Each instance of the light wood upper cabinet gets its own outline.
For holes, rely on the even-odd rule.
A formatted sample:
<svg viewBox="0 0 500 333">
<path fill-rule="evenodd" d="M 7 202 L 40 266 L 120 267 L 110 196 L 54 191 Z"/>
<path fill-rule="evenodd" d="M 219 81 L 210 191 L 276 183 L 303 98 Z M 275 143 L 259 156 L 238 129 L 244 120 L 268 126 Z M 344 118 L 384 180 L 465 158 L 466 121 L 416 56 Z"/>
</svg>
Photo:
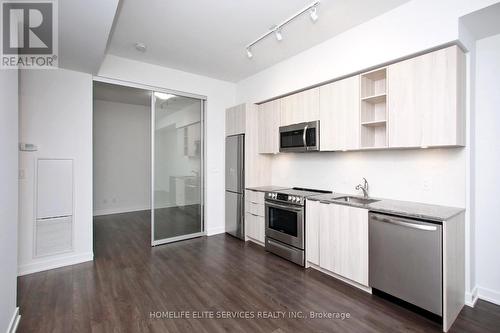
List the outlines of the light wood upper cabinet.
<svg viewBox="0 0 500 333">
<path fill-rule="evenodd" d="M 307 90 L 291 95 L 287 96 L 281 99 L 281 113 L 280 126 L 284 126 L 299 123 L 318 120 L 320 115 L 319 112 L 319 88 L 315 88 Z"/>
<path fill-rule="evenodd" d="M 226 109 L 226 136 L 240 134 L 244 134 L 246 125 L 245 119 L 246 117 L 245 115 L 246 105 L 242 104 Z"/>
<path fill-rule="evenodd" d="M 279 137 L 280 115 L 280 109 L 281 103 L 279 99 L 258 105 L 258 153 L 265 154 L 274 154 L 279 152 Z"/>
<path fill-rule="evenodd" d="M 354 76 L 331 83 L 320 87 L 320 148 L 322 151 L 343 150 L 350 150 L 359 149 L 360 143 L 360 136 L 359 132 L 360 126 L 359 112 L 360 108 L 360 91 L 359 76 Z"/>
<path fill-rule="evenodd" d="M 387 69 L 388 93 L 388 109 L 389 147 L 465 146 L 465 91 L 465 55 L 457 45 L 446 48 L 390 65 Z"/>
</svg>

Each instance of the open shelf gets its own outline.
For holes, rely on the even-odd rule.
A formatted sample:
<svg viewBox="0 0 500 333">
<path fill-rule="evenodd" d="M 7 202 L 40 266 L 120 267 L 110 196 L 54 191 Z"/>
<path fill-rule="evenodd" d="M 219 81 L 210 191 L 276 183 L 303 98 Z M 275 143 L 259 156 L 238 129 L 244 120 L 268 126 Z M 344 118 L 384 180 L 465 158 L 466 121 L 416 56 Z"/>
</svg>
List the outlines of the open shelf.
<svg viewBox="0 0 500 333">
<path fill-rule="evenodd" d="M 378 69 L 367 73 L 361 74 L 361 98 L 363 99 L 371 96 L 384 95 L 386 94 L 386 68 L 381 68 L 383 69 Z"/>
<path fill-rule="evenodd" d="M 387 145 L 386 124 L 385 122 L 379 126 L 361 126 L 361 148 L 380 148 L 388 146 Z"/>
<path fill-rule="evenodd" d="M 365 102 L 374 104 L 386 102 L 386 95 L 384 92 L 383 94 L 379 94 L 366 97 L 362 98 L 361 100 Z"/>
<path fill-rule="evenodd" d="M 387 99 L 386 82 L 386 77 L 387 73 L 386 68 L 382 68 L 366 73 L 360 75 L 360 85 L 361 90 L 360 101 L 360 108 L 361 148 L 382 148 L 387 146 L 387 112 L 386 103 Z"/>
</svg>

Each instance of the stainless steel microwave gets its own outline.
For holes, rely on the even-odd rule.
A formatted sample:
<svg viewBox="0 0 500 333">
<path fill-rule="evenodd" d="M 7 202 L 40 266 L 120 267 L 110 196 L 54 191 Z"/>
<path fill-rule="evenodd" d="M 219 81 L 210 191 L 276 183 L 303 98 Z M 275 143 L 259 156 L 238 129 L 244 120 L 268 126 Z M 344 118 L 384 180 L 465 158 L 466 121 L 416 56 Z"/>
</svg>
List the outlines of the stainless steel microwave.
<svg viewBox="0 0 500 333">
<path fill-rule="evenodd" d="M 295 152 L 318 151 L 320 146 L 319 143 L 320 123 L 318 119 L 317 121 L 307 122 L 285 126 L 281 126 L 279 129 L 280 152 Z"/>
</svg>

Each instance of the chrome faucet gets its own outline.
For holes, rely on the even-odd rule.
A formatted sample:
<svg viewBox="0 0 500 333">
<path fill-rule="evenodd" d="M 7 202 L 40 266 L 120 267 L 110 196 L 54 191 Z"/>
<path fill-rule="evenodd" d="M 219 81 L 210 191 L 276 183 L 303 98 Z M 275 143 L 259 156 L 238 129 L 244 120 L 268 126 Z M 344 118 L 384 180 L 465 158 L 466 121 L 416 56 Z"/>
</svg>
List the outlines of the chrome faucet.
<svg viewBox="0 0 500 333">
<path fill-rule="evenodd" d="M 362 190 L 364 198 L 368 198 L 368 194 L 369 186 L 367 181 L 366 178 L 363 177 L 363 186 L 362 184 L 358 184 L 355 188 L 357 190 Z"/>
</svg>

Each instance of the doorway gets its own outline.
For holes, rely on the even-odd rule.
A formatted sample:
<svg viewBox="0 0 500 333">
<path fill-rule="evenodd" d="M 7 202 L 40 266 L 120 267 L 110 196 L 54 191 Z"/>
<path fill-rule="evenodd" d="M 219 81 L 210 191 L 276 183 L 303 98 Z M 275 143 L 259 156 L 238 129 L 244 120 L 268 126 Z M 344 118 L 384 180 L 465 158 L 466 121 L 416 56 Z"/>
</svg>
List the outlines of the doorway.
<svg viewBox="0 0 500 333">
<path fill-rule="evenodd" d="M 139 221 L 142 226 L 150 227 L 151 246 L 153 246 L 205 235 L 204 216 L 204 116 L 205 101 L 204 97 L 115 81 L 95 79 L 94 84 L 93 122 L 94 192 L 94 222 L 107 223 L 104 221 Z M 118 224 L 120 228 L 127 226 Z"/>
</svg>

